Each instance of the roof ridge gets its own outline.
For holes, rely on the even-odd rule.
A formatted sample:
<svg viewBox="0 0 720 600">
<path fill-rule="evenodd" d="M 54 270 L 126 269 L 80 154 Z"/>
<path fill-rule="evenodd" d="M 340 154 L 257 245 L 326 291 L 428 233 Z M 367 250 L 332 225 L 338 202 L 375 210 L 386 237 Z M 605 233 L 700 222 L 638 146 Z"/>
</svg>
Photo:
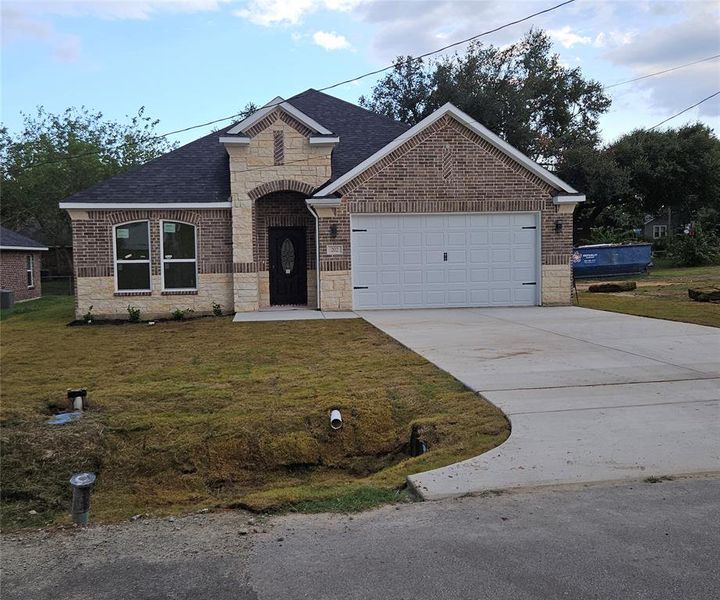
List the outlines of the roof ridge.
<svg viewBox="0 0 720 600">
<path fill-rule="evenodd" d="M 307 90 L 299 93 L 292 97 L 285 100 L 285 102 L 291 102 L 294 98 L 299 97 L 310 92 L 324 96 L 338 102 L 345 104 L 354 109 L 368 114 L 374 117 L 388 121 L 396 125 L 402 125 L 409 128 L 412 125 L 375 112 L 352 102 L 312 88 L 308 88 Z"/>
</svg>

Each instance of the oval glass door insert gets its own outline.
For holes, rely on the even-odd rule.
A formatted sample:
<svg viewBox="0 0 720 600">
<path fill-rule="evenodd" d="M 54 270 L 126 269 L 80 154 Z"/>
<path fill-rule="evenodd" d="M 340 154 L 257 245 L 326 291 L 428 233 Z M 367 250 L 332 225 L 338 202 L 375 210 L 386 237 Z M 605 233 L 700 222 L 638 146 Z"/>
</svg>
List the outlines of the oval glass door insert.
<svg viewBox="0 0 720 600">
<path fill-rule="evenodd" d="M 294 246 L 290 238 L 285 238 L 282 243 L 280 255 L 282 267 L 286 275 L 290 275 L 294 267 L 295 259 L 295 251 Z"/>
</svg>

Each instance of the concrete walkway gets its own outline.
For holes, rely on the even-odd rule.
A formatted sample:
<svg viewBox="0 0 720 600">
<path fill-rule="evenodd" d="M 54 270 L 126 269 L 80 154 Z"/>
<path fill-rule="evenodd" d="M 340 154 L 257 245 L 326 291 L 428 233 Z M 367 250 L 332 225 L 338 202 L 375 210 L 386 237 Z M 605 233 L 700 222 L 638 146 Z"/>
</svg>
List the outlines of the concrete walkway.
<svg viewBox="0 0 720 600">
<path fill-rule="evenodd" d="M 284 321 L 317 320 L 354 319 L 359 317 L 356 313 L 349 311 L 338 312 L 326 311 L 304 308 L 288 308 L 286 309 L 272 309 L 260 311 L 248 312 L 239 312 L 234 315 L 233 322 L 263 322 Z"/>
<path fill-rule="evenodd" d="M 364 311 L 362 317 L 451 374 L 501 408 L 510 418 L 513 433 L 505 444 L 483 455 L 447 467 L 412 476 L 408 480 L 426 500 L 499 489 L 644 478 L 663 475 L 720 472 L 720 329 L 572 307 L 544 308 L 534 307 L 507 309 L 455 309 L 403 311 Z"/>
</svg>

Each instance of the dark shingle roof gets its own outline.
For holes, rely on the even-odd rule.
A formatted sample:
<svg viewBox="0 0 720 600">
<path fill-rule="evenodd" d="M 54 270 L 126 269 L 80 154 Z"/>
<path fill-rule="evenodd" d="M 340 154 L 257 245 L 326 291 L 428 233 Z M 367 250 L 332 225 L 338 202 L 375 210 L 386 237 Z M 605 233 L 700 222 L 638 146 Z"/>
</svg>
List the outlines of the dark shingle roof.
<svg viewBox="0 0 720 600">
<path fill-rule="evenodd" d="M 286 100 L 292 105 L 340 137 L 340 141 L 335 147 L 332 157 L 332 175 L 330 181 L 333 181 L 346 173 L 410 128 L 409 125 L 378 115 L 356 105 L 312 89 L 310 89 Z"/>
<path fill-rule="evenodd" d="M 230 180 L 228 156 L 218 138 L 232 128 L 234 124 L 222 130 L 207 135 L 159 157 L 129 172 L 115 176 L 67 198 L 62 202 L 93 203 L 122 203 L 145 202 L 161 203 L 194 202 L 226 202 L 230 195 Z M 333 149 L 331 181 L 338 178 L 408 129 L 410 126 L 373 113 L 353 104 L 311 89 L 288 99 L 289 103 L 339 136 L 341 141 Z"/>
<path fill-rule="evenodd" d="M 44 245 L 32 239 L 4 227 L 0 226 L 0 248 L 13 247 L 47 249 Z"/>
</svg>

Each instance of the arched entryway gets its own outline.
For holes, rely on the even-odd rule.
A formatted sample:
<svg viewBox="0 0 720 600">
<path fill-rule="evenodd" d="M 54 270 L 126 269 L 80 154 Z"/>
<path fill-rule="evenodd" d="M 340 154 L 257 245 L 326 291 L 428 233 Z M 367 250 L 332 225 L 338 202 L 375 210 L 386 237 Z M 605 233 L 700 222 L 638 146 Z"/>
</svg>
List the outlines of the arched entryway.
<svg viewBox="0 0 720 600">
<path fill-rule="evenodd" d="M 315 265 L 315 231 L 313 218 L 305 203 L 306 194 L 293 191 L 274 191 L 255 200 L 254 223 L 255 246 L 258 266 L 259 296 L 259 307 L 264 308 L 272 306 L 315 306 L 316 300 Z"/>
</svg>

